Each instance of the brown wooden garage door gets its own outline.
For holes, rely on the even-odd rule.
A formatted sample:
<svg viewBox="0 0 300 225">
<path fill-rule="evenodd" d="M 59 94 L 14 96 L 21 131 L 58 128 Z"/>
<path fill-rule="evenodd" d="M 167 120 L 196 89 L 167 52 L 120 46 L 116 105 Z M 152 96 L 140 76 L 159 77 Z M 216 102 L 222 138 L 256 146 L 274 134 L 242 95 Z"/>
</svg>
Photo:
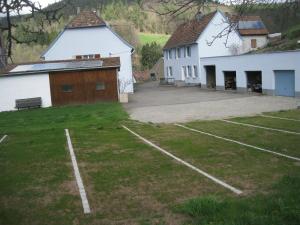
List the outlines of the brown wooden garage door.
<svg viewBox="0 0 300 225">
<path fill-rule="evenodd" d="M 50 79 L 51 93 L 52 103 L 54 106 L 72 104 L 77 104 L 92 103 L 102 101 L 118 101 L 117 74 L 117 69 L 102 69 L 100 70 L 91 70 L 64 72 L 51 72 L 49 75 Z"/>
</svg>

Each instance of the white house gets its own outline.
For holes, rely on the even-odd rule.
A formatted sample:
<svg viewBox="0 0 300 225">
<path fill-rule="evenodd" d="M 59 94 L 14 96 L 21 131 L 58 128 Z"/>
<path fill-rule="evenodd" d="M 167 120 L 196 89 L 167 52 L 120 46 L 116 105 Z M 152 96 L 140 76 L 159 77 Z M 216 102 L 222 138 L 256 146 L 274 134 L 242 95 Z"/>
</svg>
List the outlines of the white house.
<svg viewBox="0 0 300 225">
<path fill-rule="evenodd" d="M 237 29 L 233 29 L 229 20 L 221 11 L 216 11 L 203 16 L 198 15 L 196 19 L 187 22 L 179 26 L 170 38 L 164 47 L 164 68 L 165 78 L 173 81 L 178 85 L 189 85 L 206 84 L 199 68 L 200 68 L 201 58 L 217 56 L 222 56 L 242 54 L 266 45 L 268 32 L 259 17 L 241 17 L 237 25 Z M 230 28 L 232 32 L 228 32 Z"/>
<path fill-rule="evenodd" d="M 134 48 L 106 24 L 104 20 L 99 17 L 93 11 L 82 11 L 72 20 L 58 36 L 44 53 L 42 54 L 41 58 L 48 61 L 55 60 L 80 59 L 86 59 L 108 57 L 120 57 L 121 62 L 121 66 L 119 74 L 120 88 L 121 92 L 132 93 L 133 91 L 132 55 Z"/>
<path fill-rule="evenodd" d="M 242 48 L 242 52 L 247 52 L 251 51 L 256 50 L 259 48 L 262 48 L 266 46 L 268 42 L 268 36 L 269 32 L 262 20 L 259 16 L 242 16 L 238 18 L 237 27 L 238 31 L 242 38 L 243 42 Z"/>
<path fill-rule="evenodd" d="M 193 84 L 197 84 L 201 83 L 200 73 L 200 58 L 204 57 L 215 56 L 232 55 L 236 50 L 236 48 L 242 48 L 242 38 L 237 31 L 230 32 L 228 38 L 225 36 L 213 38 L 223 31 L 225 34 L 227 29 L 229 29 L 227 17 L 219 11 L 216 11 L 203 16 L 198 15 L 196 19 L 187 22 L 179 26 L 170 38 L 164 47 L 164 66 L 165 78 L 173 79 L 177 85 Z"/>
</svg>

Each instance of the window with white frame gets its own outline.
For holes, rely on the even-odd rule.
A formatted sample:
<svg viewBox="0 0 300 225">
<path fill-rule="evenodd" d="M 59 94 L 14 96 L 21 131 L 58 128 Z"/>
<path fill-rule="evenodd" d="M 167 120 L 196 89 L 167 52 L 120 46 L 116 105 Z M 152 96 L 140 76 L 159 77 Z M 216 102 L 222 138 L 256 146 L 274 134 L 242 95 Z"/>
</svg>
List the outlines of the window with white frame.
<svg viewBox="0 0 300 225">
<path fill-rule="evenodd" d="M 194 65 L 193 68 L 194 72 L 194 76 L 195 78 L 198 77 L 198 69 L 196 65 Z"/>
<path fill-rule="evenodd" d="M 177 58 L 181 58 L 181 48 L 177 48 L 176 52 L 177 56 Z"/>
<path fill-rule="evenodd" d="M 173 72 L 172 67 L 167 67 L 167 73 L 168 77 L 172 77 L 173 76 Z"/>
<path fill-rule="evenodd" d="M 191 77 L 192 77 L 192 67 L 190 66 L 187 67 L 188 72 L 188 76 Z"/>
<path fill-rule="evenodd" d="M 192 47 L 188 46 L 186 48 L 186 53 L 187 57 L 191 57 L 191 48 Z"/>
<path fill-rule="evenodd" d="M 187 73 L 186 66 L 182 66 L 182 75 L 185 79 L 187 77 Z"/>
<path fill-rule="evenodd" d="M 169 50 L 168 51 L 168 59 L 172 59 L 172 49 L 171 49 Z"/>
</svg>

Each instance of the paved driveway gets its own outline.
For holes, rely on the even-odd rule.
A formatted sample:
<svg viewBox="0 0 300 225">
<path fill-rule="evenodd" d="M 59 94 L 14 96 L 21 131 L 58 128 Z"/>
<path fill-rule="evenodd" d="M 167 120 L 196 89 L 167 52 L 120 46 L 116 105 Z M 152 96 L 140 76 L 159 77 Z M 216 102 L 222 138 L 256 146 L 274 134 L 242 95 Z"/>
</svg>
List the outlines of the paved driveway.
<svg viewBox="0 0 300 225">
<path fill-rule="evenodd" d="M 229 92 L 213 91 L 202 90 L 198 87 L 165 87 L 159 86 L 157 82 L 149 82 L 138 85 L 134 94 L 129 96 L 129 103 L 123 105 L 133 119 L 144 122 L 165 123 L 184 122 L 201 119 L 219 119 L 237 116 L 246 116 L 258 114 L 264 112 L 276 111 L 297 108 L 300 104 L 300 99 L 284 97 L 265 96 L 233 93 Z"/>
</svg>

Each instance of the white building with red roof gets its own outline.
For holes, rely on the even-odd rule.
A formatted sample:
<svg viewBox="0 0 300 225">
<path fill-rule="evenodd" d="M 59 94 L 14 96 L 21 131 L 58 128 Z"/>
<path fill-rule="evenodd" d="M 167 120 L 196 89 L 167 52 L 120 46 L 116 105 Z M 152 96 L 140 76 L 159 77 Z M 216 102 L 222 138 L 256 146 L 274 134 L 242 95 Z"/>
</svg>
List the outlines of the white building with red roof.
<svg viewBox="0 0 300 225">
<path fill-rule="evenodd" d="M 80 59 L 89 59 L 107 57 L 120 57 L 121 65 L 119 73 L 119 87 L 121 92 L 132 93 L 133 91 L 132 55 L 134 48 L 130 44 L 119 35 L 102 19 L 95 13 L 91 11 L 83 11 L 74 18 L 70 22 L 41 56 L 45 60 L 57 60 Z"/>
</svg>

